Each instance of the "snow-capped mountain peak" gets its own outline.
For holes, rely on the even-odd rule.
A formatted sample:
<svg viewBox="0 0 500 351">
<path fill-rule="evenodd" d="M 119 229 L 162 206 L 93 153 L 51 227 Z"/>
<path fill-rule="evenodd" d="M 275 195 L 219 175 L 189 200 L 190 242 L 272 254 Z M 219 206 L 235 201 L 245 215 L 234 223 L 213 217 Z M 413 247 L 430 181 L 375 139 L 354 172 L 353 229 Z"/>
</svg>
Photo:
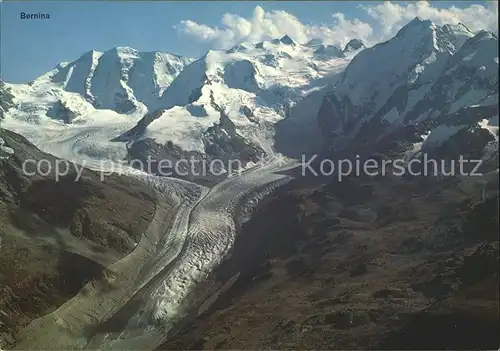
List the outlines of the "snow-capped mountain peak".
<svg viewBox="0 0 500 351">
<path fill-rule="evenodd" d="M 86 52 L 74 61 L 61 63 L 53 70 L 36 79 L 30 84 L 33 92 L 38 95 L 44 91 L 48 95 L 60 97 L 68 93 L 74 93 L 78 95 L 96 108 L 113 110 L 120 113 L 144 112 L 151 107 L 155 108 L 158 100 L 163 92 L 192 59 L 182 57 L 168 53 L 156 52 L 141 52 L 129 47 L 116 47 L 104 52 L 93 50 Z M 43 114 L 52 106 L 33 106 Z"/>
<path fill-rule="evenodd" d="M 273 136 L 275 125 L 286 118 L 293 106 L 311 91 L 319 92 L 331 83 L 352 57 L 341 57 L 338 47 L 328 46 L 323 56 L 315 52 L 317 48 L 296 43 L 289 35 L 255 44 L 243 42 L 226 51 L 210 50 L 196 61 L 166 53 L 154 52 L 140 52 L 130 47 L 116 47 L 104 52 L 89 51 L 74 61 L 60 65 L 42 77 L 38 78 L 32 86 L 23 87 L 13 86 L 15 105 L 6 112 L 7 123 L 15 129 L 19 128 L 19 121 L 23 123 L 22 128 L 30 128 L 26 122 L 34 118 L 41 125 L 49 125 L 63 134 L 76 132 L 78 127 L 91 128 L 85 142 L 75 140 L 76 145 L 69 145 L 60 156 L 68 158 L 72 155 L 117 155 L 122 158 L 127 153 L 124 142 L 142 145 L 140 140 L 149 140 L 148 147 L 172 142 L 182 150 L 203 154 L 207 152 L 228 156 L 226 146 L 215 145 L 224 140 L 237 150 L 245 150 L 250 159 L 260 151 L 273 152 Z M 314 107 L 293 115 L 313 119 L 300 121 L 316 134 Z M 61 147 L 56 137 L 49 140 L 35 132 L 24 132 L 42 138 L 46 148 L 53 144 L 55 149 Z M 73 138 L 65 138 L 61 143 L 71 143 Z M 312 139 L 319 140 L 319 133 Z"/>
<path fill-rule="evenodd" d="M 130 55 L 131 56 L 137 56 L 138 52 L 138 51 L 134 49 L 129 47 L 124 47 L 119 46 L 115 47 L 108 51 L 113 51 L 117 53 L 117 55 L 122 56 L 122 57 Z"/>
<path fill-rule="evenodd" d="M 288 35 L 284 35 L 283 37 L 279 39 L 279 42 L 285 45 L 292 45 L 292 46 L 296 45 L 295 41 L 290 37 Z"/>
<path fill-rule="evenodd" d="M 494 34 L 484 31 L 475 34 L 462 24 L 438 26 L 429 21 L 416 18 L 400 30 L 396 36 L 385 42 L 363 50 L 357 54 L 344 71 L 340 80 L 331 93 L 325 96 L 318 118 L 325 136 L 333 148 L 341 149 L 349 145 L 365 146 L 375 151 L 382 142 L 387 147 L 406 143 L 418 145 L 419 135 L 426 135 L 428 141 L 423 144 L 427 149 L 445 147 L 445 140 L 453 140 L 455 135 L 465 140 L 462 146 L 452 146 L 466 153 L 467 143 L 484 146 L 490 136 L 486 133 L 479 142 L 475 131 L 483 119 L 492 120 L 498 115 L 498 38 Z M 482 153 L 481 149 L 473 152 Z M 432 140 L 440 141 L 433 144 Z"/>
<path fill-rule="evenodd" d="M 370 104 L 372 109 L 380 108 L 400 85 L 418 85 L 425 84 L 435 79 L 450 57 L 458 51 L 465 41 L 464 37 L 470 38 L 474 33 L 463 30 L 461 25 L 456 33 L 453 26 L 440 27 L 429 21 L 415 18 L 400 30 L 394 38 L 361 51 L 346 68 L 342 78 L 342 83 L 336 88 L 339 94 L 348 95 L 353 104 Z"/>
</svg>

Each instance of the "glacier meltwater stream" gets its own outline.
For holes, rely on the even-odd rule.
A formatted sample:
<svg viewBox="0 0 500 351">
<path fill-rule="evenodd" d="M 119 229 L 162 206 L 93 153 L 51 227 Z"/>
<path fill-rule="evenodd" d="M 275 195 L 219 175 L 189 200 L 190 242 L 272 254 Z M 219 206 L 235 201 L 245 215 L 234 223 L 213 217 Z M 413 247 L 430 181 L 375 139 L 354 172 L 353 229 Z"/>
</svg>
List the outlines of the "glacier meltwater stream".
<svg viewBox="0 0 500 351">
<path fill-rule="evenodd" d="M 290 163 L 284 163 L 275 158 L 270 161 L 227 179 L 211 188 L 177 179 L 134 174 L 156 190 L 158 199 L 154 218 L 135 249 L 128 255 L 106 269 L 101 279 L 89 283 L 73 298 L 51 313 L 33 321 L 22 331 L 20 341 L 15 347 L 21 349 L 153 349 L 166 339 L 169 331 L 189 313 L 191 314 L 209 301 L 213 292 L 203 289 L 195 289 L 226 256 L 233 245 L 238 227 L 251 209 L 259 200 L 278 186 L 292 179 L 282 171 L 294 166 Z"/>
</svg>

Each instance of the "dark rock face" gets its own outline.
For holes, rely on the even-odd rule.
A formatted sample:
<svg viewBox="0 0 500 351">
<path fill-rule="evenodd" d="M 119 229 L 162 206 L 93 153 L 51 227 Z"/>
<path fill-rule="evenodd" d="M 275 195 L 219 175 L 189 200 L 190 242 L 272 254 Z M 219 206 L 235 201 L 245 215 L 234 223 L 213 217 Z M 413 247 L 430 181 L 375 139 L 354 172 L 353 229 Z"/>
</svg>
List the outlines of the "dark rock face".
<svg viewBox="0 0 500 351">
<path fill-rule="evenodd" d="M 115 95 L 115 106 L 114 110 L 119 113 L 121 114 L 125 114 L 133 112 L 137 107 L 133 101 L 131 101 L 131 99 L 126 92 L 120 92 Z"/>
<path fill-rule="evenodd" d="M 225 68 L 223 75 L 223 79 L 229 88 L 236 89 L 241 89 L 250 92 L 257 92 L 259 89 L 256 79 L 257 71 L 253 63 L 247 60 L 243 60 L 228 64 Z"/>
<path fill-rule="evenodd" d="M 137 124 L 137 125 L 125 133 L 119 136 L 112 140 L 118 142 L 125 142 L 132 141 L 137 138 L 143 135 L 148 125 L 157 119 L 161 117 L 161 115 L 167 110 L 163 109 L 158 109 L 147 113 Z"/>
<path fill-rule="evenodd" d="M 353 127 L 356 122 L 356 112 L 354 107 L 350 100 L 347 96 L 341 99 L 334 94 L 327 94 L 324 98 L 318 113 L 318 121 L 324 137 L 328 140 L 333 140 L 337 137 L 341 137 L 349 132 Z"/>
<path fill-rule="evenodd" d="M 202 87 L 200 87 L 195 89 L 191 92 L 191 93 L 188 99 L 188 103 L 190 104 L 196 101 L 200 98 L 202 94 L 201 91 Z"/>
<path fill-rule="evenodd" d="M 195 151 L 186 151 L 169 141 L 165 144 L 161 144 L 151 139 L 141 139 L 130 144 L 128 148 L 128 159 L 132 167 L 147 165 L 148 169 L 144 170 L 156 175 L 163 176 L 175 177 L 199 183 L 203 185 L 213 185 L 224 179 L 227 175 L 224 171 L 223 165 L 219 163 L 212 163 L 212 167 L 207 166 L 213 161 L 209 156 Z M 139 160 L 141 164 L 135 164 L 134 160 Z"/>
<path fill-rule="evenodd" d="M 314 55 L 321 57 L 326 57 L 330 58 L 335 57 L 340 57 L 343 55 L 343 51 L 339 46 L 335 45 L 321 45 L 314 51 Z"/>
<path fill-rule="evenodd" d="M 342 51 L 344 54 L 350 52 L 359 50 L 365 47 L 365 45 L 363 41 L 358 39 L 351 39 L 346 45 Z"/>
<path fill-rule="evenodd" d="M 235 125 L 225 113 L 221 112 L 221 116 L 219 124 L 217 124 L 207 129 L 203 136 L 203 140 L 206 153 L 214 158 L 221 159 L 226 163 L 232 160 L 238 159 L 242 161 L 244 166 L 249 162 L 255 162 L 264 154 L 263 150 L 247 141 L 237 133 Z"/>
<path fill-rule="evenodd" d="M 248 48 L 244 45 L 242 44 L 238 44 L 236 45 L 228 50 L 227 49 L 227 53 L 244 52 L 248 51 Z"/>
<path fill-rule="evenodd" d="M 61 120 L 65 123 L 68 124 L 72 122 L 77 116 L 77 114 L 69 108 L 67 106 L 65 103 L 59 100 L 56 104 L 53 105 L 51 109 L 47 112 L 47 116 L 56 119 Z"/>
<path fill-rule="evenodd" d="M 4 87 L 4 83 L 0 79 L 0 119 L 1 121 L 4 117 L 4 113 L 15 104 L 13 104 L 13 99 L 14 97 L 10 91 Z"/>
<path fill-rule="evenodd" d="M 248 106 L 242 105 L 239 110 L 239 112 L 246 116 L 251 122 L 257 122 L 257 119 L 256 119 L 254 114 L 252 110 Z"/>
<path fill-rule="evenodd" d="M 296 44 L 293 39 L 291 39 L 288 35 L 284 35 L 286 36 L 283 36 L 280 40 L 281 43 L 286 45 L 290 45 L 292 46 L 296 45 Z"/>
</svg>

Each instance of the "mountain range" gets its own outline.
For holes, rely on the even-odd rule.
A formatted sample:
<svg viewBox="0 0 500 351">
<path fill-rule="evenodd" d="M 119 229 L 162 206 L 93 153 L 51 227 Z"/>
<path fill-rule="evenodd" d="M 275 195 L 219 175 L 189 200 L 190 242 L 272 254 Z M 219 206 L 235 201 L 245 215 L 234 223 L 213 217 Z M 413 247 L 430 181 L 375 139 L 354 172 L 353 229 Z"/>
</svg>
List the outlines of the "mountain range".
<svg viewBox="0 0 500 351">
<path fill-rule="evenodd" d="M 259 43 L 241 43 L 226 51 L 209 51 L 197 60 L 159 52 L 142 53 L 130 48 L 118 47 L 105 52 L 89 51 L 74 61 L 60 64 L 53 70 L 25 85 L 1 83 L 3 125 L 26 136 L 45 151 L 71 160 L 112 159 L 119 162 L 132 156 L 142 159 L 152 155 L 174 159 L 194 154 L 198 158 L 240 159 L 250 166 L 261 155 L 279 153 L 293 157 L 306 153 L 364 147 L 384 153 L 389 152 L 418 154 L 420 150 L 429 152 L 450 143 L 456 138 L 479 139 L 475 151 L 488 159 L 498 144 L 498 37 L 487 31 L 473 32 L 462 24 L 438 26 L 429 21 L 415 18 L 388 41 L 366 48 L 363 42 L 354 38 L 342 49 L 315 39 L 301 45 L 288 36 Z"/>
</svg>

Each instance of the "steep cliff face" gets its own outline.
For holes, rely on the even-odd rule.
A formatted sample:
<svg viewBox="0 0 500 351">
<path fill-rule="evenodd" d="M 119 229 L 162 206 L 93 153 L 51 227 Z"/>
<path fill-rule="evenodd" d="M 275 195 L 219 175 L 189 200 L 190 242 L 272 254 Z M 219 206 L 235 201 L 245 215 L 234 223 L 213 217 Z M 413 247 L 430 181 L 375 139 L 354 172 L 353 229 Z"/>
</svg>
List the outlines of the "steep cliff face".
<svg viewBox="0 0 500 351">
<path fill-rule="evenodd" d="M 222 111 L 219 123 L 207 129 L 203 136 L 203 140 L 206 154 L 211 156 L 215 159 L 220 159 L 226 164 L 232 160 L 241 160 L 243 168 L 250 162 L 258 162 L 259 158 L 265 154 L 264 150 L 258 146 L 254 145 L 248 141 L 238 133 L 236 127 L 229 117 Z"/>
</svg>

